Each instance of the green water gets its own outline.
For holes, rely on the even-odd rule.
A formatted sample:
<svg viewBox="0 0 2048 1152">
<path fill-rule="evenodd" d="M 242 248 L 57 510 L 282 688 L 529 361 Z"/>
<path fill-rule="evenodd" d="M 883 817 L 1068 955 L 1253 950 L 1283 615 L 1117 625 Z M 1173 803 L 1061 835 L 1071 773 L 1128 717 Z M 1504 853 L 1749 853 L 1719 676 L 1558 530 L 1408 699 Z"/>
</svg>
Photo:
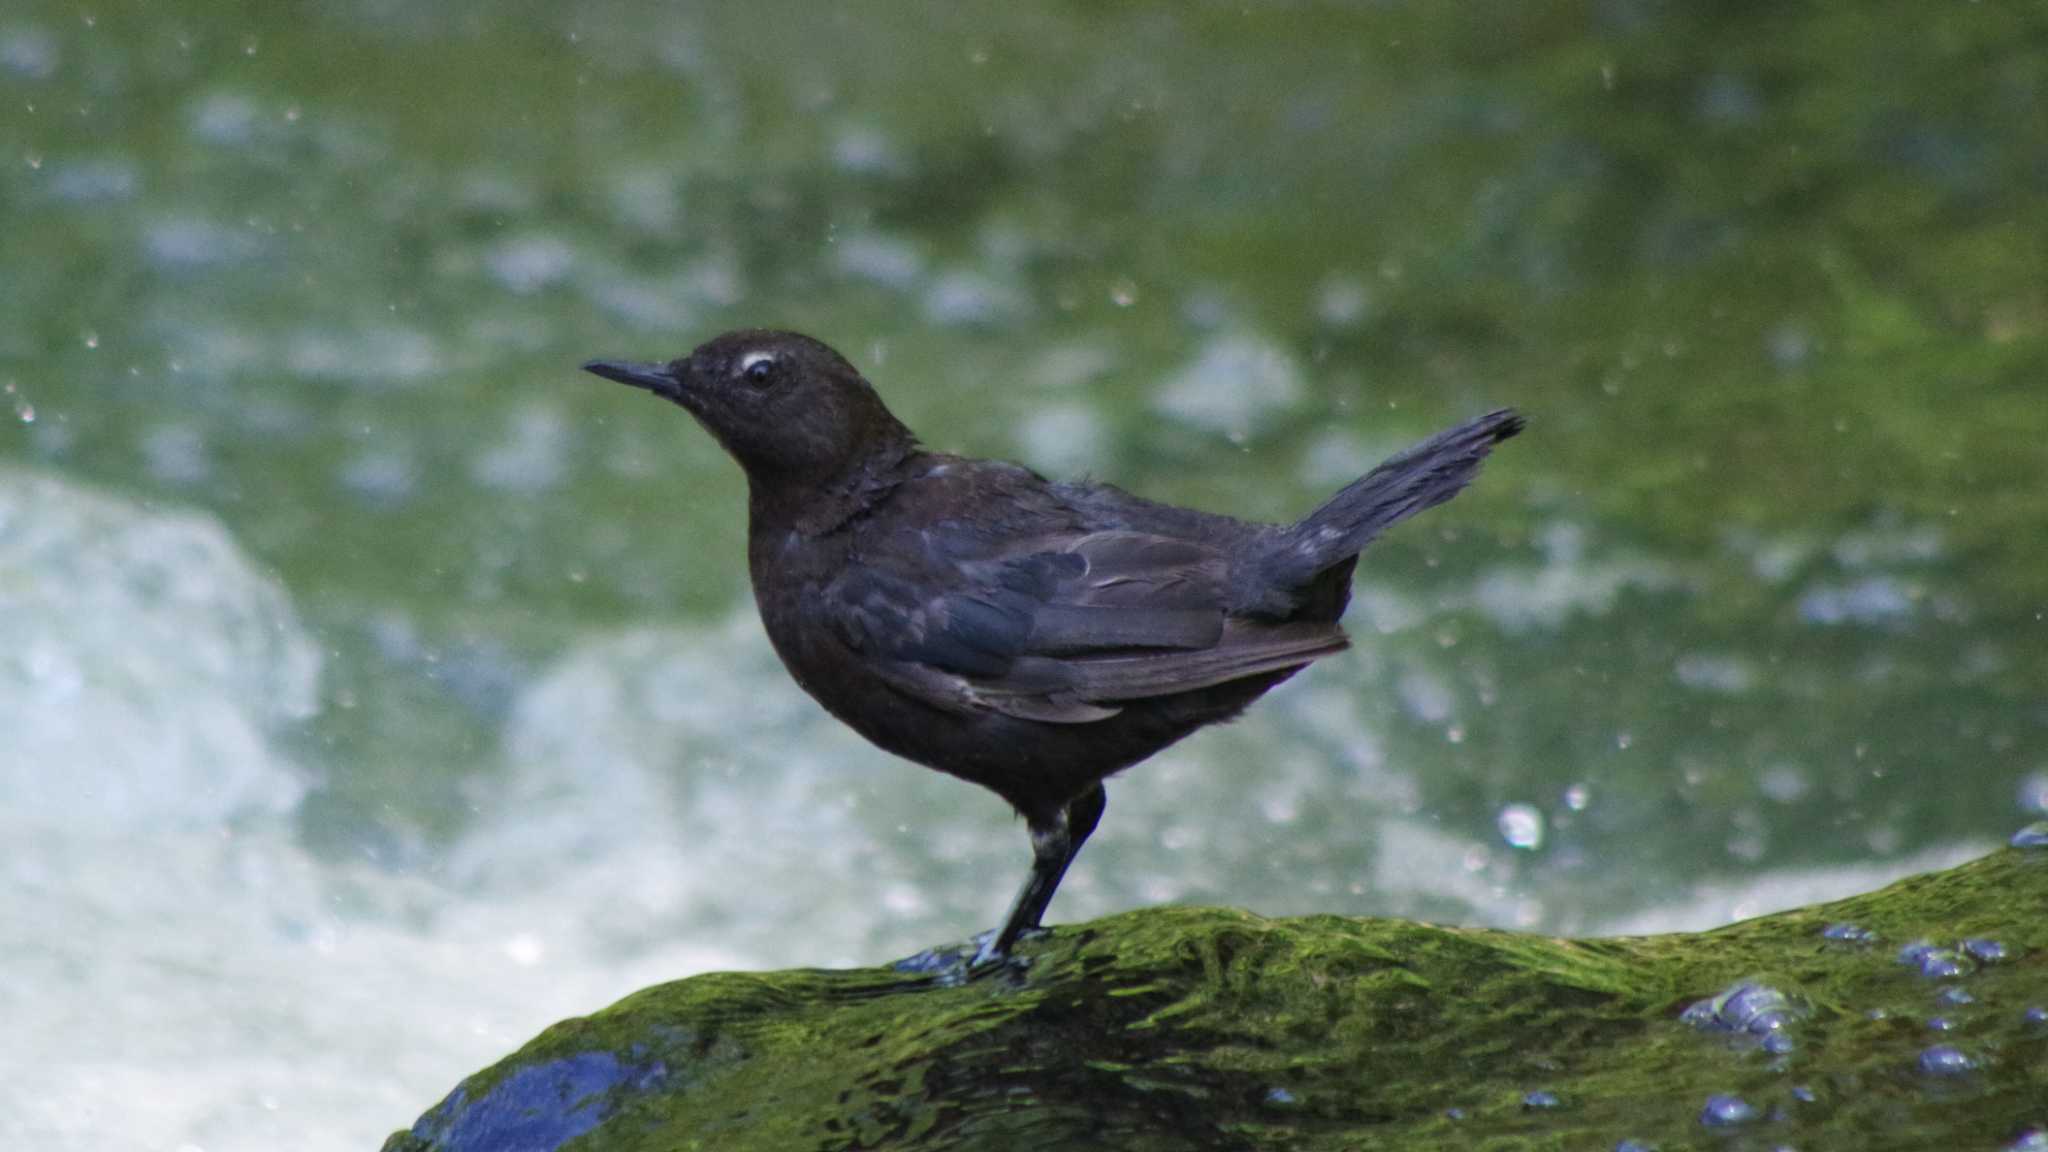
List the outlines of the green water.
<svg viewBox="0 0 2048 1152">
<path fill-rule="evenodd" d="M 675 917 L 701 940 L 748 932 L 750 962 L 879 958 L 994 921 L 1024 844 L 988 798 L 861 750 L 795 701 L 744 619 L 742 481 L 683 414 L 575 371 L 590 356 L 664 357 L 738 324 L 800 327 L 841 347 L 934 447 L 1012 458 L 1247 517 L 1293 517 L 1391 449 L 1493 405 L 1518 405 L 1531 422 L 1468 493 L 1373 548 L 1351 619 L 1360 649 L 1123 782 L 1055 918 L 1169 899 L 1244 904 L 1263 912 L 1400 912 L 1564 930 L 1725 918 L 1776 877 L 1870 876 L 1999 841 L 2048 799 L 2048 115 L 2048 13 L 2035 4 L 1151 4 L 63 4 L 17 0 L 0 19 L 0 461 L 157 508 L 209 511 L 284 587 L 325 657 L 318 709 L 276 737 L 312 782 L 293 827 L 317 858 L 437 877 L 483 813 L 537 820 L 548 802 L 508 787 L 533 757 L 505 733 L 539 684 L 606 674 L 609 638 L 655 631 L 737 678 L 729 706 L 786 708 L 785 748 L 758 722 L 695 721 L 662 770 L 691 804 L 749 803 L 791 756 L 842 761 L 859 854 L 910 895 L 885 906 L 844 878 L 859 933 L 752 922 L 744 892 Z M 809 843 L 762 835 L 778 884 L 805 885 Z M 573 707 L 555 716 L 552 748 L 607 748 Z M 1235 355 L 1259 368 L 1238 387 L 1200 370 Z"/>
</svg>

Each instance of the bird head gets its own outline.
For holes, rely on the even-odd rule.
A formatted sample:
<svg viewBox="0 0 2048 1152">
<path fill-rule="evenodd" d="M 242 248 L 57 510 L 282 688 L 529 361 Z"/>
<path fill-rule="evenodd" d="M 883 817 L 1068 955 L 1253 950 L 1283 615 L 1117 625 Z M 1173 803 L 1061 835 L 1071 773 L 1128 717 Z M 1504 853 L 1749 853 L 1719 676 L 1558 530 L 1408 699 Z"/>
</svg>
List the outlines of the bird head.
<svg viewBox="0 0 2048 1152">
<path fill-rule="evenodd" d="M 687 356 L 664 363 L 594 360 L 583 365 L 585 371 L 662 396 L 689 411 L 746 471 L 752 483 L 772 485 L 819 483 L 844 474 L 878 451 L 899 451 L 911 443 L 910 433 L 886 408 L 876 391 L 852 364 L 826 344 L 798 333 L 761 329 L 731 331 L 700 345 Z"/>
</svg>

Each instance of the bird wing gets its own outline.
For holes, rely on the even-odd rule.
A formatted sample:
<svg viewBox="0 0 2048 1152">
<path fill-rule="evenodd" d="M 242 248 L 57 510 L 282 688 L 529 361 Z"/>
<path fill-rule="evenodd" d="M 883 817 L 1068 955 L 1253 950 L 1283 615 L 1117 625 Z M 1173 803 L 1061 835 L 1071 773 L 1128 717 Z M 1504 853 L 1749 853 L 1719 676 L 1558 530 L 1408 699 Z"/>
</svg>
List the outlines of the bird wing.
<svg viewBox="0 0 2048 1152">
<path fill-rule="evenodd" d="M 901 692 L 953 710 L 986 710 L 1053 723 L 1086 723 L 1115 716 L 1125 702 L 1179 693 L 1302 664 L 1346 646 L 1335 623 L 1265 623 L 1227 617 L 1228 557 L 1201 543 L 1134 531 L 1107 531 L 1032 540 L 980 559 L 935 558 L 928 552 L 913 571 L 855 563 L 824 589 L 816 604 L 836 632 Z"/>
</svg>

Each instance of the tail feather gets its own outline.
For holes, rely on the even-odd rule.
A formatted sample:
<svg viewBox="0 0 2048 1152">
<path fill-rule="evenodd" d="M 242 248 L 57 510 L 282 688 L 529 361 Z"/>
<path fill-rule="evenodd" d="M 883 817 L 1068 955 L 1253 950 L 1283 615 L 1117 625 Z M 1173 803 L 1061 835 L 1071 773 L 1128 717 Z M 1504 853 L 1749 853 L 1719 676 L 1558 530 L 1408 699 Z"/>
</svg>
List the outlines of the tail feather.
<svg viewBox="0 0 2048 1152">
<path fill-rule="evenodd" d="M 1512 409 L 1500 409 L 1438 434 L 1386 460 L 1364 476 L 1344 488 L 1301 521 L 1283 531 L 1272 556 L 1283 585 L 1289 575 L 1304 583 L 1317 573 L 1358 554 L 1376 536 L 1394 524 L 1452 498 L 1470 482 L 1493 446 L 1519 433 L 1526 424 L 1522 416 Z"/>
</svg>

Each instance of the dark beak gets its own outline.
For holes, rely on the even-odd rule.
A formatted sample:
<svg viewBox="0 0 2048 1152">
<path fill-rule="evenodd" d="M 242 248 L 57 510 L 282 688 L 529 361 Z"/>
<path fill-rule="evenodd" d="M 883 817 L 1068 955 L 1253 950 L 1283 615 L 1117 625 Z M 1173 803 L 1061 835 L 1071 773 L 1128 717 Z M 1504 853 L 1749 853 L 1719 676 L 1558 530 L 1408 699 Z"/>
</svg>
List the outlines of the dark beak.
<svg viewBox="0 0 2048 1152">
<path fill-rule="evenodd" d="M 622 361 L 592 360 L 582 366 L 585 371 L 610 380 L 646 390 L 672 400 L 681 400 L 684 385 L 670 370 L 667 364 Z"/>
</svg>

